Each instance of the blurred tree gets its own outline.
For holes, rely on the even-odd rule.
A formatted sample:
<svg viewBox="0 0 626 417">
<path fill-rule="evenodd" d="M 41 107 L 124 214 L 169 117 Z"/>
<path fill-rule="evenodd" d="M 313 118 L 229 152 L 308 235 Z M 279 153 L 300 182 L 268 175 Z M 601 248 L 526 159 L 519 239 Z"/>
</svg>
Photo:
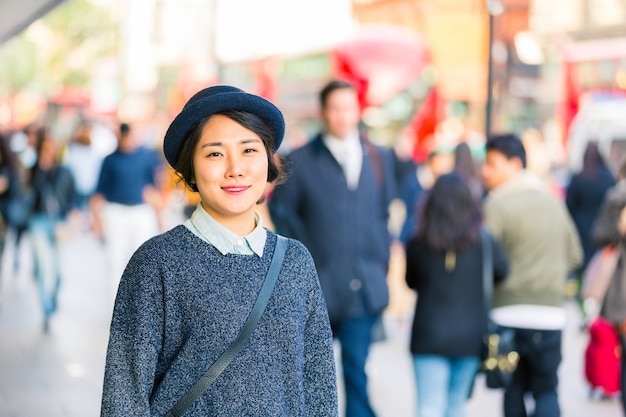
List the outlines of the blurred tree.
<svg viewBox="0 0 626 417">
<path fill-rule="evenodd" d="M 7 95 L 18 90 L 27 89 L 35 90 L 45 94 L 61 86 L 84 86 L 88 84 L 93 64 L 103 57 L 116 54 L 118 26 L 112 17 L 110 8 L 96 4 L 88 0 L 68 0 L 41 19 L 30 25 L 28 29 L 0 46 L 0 95 Z"/>
</svg>

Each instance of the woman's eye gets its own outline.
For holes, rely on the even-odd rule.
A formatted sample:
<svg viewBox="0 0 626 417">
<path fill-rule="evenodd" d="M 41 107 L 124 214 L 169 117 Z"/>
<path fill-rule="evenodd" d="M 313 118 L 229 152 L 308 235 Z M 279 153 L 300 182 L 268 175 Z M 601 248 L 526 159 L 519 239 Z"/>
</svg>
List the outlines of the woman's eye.
<svg viewBox="0 0 626 417">
<path fill-rule="evenodd" d="M 208 154 L 207 157 L 218 157 L 222 155 L 218 152 L 212 152 Z"/>
</svg>

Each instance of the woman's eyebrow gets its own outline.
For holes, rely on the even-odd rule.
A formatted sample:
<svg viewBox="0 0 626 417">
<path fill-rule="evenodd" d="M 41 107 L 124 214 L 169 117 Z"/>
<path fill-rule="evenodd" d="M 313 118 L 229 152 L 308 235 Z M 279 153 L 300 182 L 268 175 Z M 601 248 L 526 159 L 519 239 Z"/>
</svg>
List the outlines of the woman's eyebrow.
<svg viewBox="0 0 626 417">
<path fill-rule="evenodd" d="M 201 148 L 210 147 L 214 147 L 221 146 L 222 144 L 222 142 L 209 142 L 201 145 Z"/>
<path fill-rule="evenodd" d="M 259 143 L 263 143 L 260 139 L 256 138 L 247 138 L 240 141 L 239 140 L 239 144 Z M 223 146 L 223 142 L 216 141 L 214 142 L 208 142 L 201 145 L 201 148 L 212 147 L 216 147 Z"/>
</svg>

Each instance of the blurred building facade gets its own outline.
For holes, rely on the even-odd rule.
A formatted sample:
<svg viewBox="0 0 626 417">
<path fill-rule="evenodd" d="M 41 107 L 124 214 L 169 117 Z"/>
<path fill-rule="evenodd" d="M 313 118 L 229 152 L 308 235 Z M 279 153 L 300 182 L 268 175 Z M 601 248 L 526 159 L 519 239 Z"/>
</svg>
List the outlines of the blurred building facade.
<svg viewBox="0 0 626 417">
<path fill-rule="evenodd" d="M 615 43 L 626 38 L 626 4 L 620 0 L 304 0 L 161 0 L 137 2 L 129 0 L 88 0 L 105 9 L 119 25 L 116 56 L 105 56 L 94 64 L 89 84 L 82 89 L 93 112 L 105 114 L 115 113 L 120 119 L 156 125 L 155 138 L 192 93 L 201 87 L 219 82 L 235 84 L 275 101 L 285 111 L 288 141 L 297 147 L 317 125 L 317 90 L 331 76 L 351 77 L 362 90 L 364 121 L 379 142 L 390 144 L 407 131 L 427 149 L 437 145 L 436 138 L 456 140 L 473 132 L 481 140 L 490 96 L 491 131 L 538 129 L 547 137 L 567 145 L 573 121 L 587 92 L 599 90 L 620 96 L 626 87 L 626 49 Z M 372 65 L 371 61 L 385 62 L 389 65 Z M 377 25 L 378 35 L 370 35 Z M 613 51 L 609 56 L 597 51 Z M 71 1 L 59 7 L 71 7 Z"/>
<path fill-rule="evenodd" d="M 534 0 L 530 22 L 530 28 L 544 55 L 541 67 L 541 93 L 539 101 L 549 108 L 554 108 L 555 132 L 566 146 L 568 157 L 566 162 L 569 169 L 574 171 L 580 168 L 583 153 L 587 142 L 591 140 L 598 141 L 602 152 L 608 158 L 611 165 L 615 165 L 619 156 L 626 153 L 626 125 L 622 116 L 626 104 L 626 3 L 619 0 Z"/>
</svg>

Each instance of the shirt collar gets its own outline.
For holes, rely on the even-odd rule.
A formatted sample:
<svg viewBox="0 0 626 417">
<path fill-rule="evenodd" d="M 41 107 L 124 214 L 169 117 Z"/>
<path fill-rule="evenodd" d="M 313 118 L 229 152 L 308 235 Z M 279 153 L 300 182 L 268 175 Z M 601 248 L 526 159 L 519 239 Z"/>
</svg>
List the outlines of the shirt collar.
<svg viewBox="0 0 626 417">
<path fill-rule="evenodd" d="M 199 203 L 192 215 L 190 219 L 185 222 L 186 227 L 203 240 L 212 245 L 223 255 L 230 253 L 239 254 L 255 254 L 261 258 L 263 255 L 263 251 L 266 241 L 267 233 L 263 226 L 262 218 L 257 210 L 255 213 L 255 218 L 256 226 L 252 232 L 244 236 L 239 236 L 234 233 L 222 225 L 216 220 Z"/>
<path fill-rule="evenodd" d="M 355 129 L 348 134 L 345 139 L 340 139 L 336 137 L 329 133 L 327 133 L 323 136 L 323 140 L 326 146 L 333 152 L 342 149 L 353 149 L 356 147 L 360 147 L 360 139 L 359 135 L 358 130 Z"/>
<path fill-rule="evenodd" d="M 495 197 L 525 190 L 538 190 L 548 192 L 545 183 L 537 176 L 530 171 L 526 170 L 522 170 L 507 181 L 490 191 L 489 196 Z"/>
</svg>

